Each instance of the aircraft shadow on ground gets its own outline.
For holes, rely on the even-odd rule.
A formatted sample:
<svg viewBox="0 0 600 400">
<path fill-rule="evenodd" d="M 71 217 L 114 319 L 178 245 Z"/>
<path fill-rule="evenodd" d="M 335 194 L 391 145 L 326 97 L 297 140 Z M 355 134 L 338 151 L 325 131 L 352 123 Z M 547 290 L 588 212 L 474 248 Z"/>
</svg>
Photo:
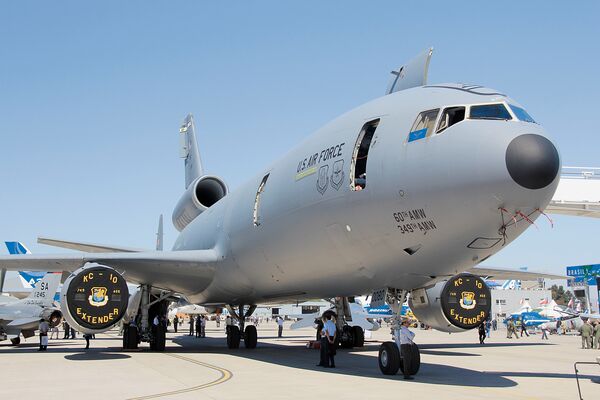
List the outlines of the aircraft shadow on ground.
<svg viewBox="0 0 600 400">
<path fill-rule="evenodd" d="M 124 359 L 131 358 L 131 356 L 122 352 L 122 347 L 103 347 L 93 348 L 94 342 L 92 338 L 90 349 L 85 350 L 85 341 L 81 340 L 61 340 L 54 342 L 51 341 L 46 352 L 40 352 L 40 355 L 47 353 L 60 354 L 66 354 L 63 358 L 74 361 L 97 360 L 105 360 Z M 5 355 L 12 354 L 36 353 L 39 346 L 38 343 L 30 342 L 32 343 L 23 343 L 17 346 L 9 345 L 0 345 L 3 349 L 1 354 Z M 104 341 L 106 338 L 102 338 Z M 63 345 L 68 344 L 68 346 Z"/>
<path fill-rule="evenodd" d="M 404 380 L 401 374 L 389 376 L 380 373 L 376 357 L 366 357 L 364 353 L 378 351 L 379 343 L 367 343 L 364 348 L 348 350 L 342 348 L 337 352 L 335 369 L 327 369 L 315 366 L 319 359 L 319 352 L 300 345 L 283 345 L 259 342 L 257 349 L 245 349 L 242 342 L 240 349 L 227 349 L 224 338 L 196 338 L 188 336 L 173 337 L 173 343 L 183 347 L 167 346 L 167 352 L 182 353 L 209 354 L 216 353 L 229 355 L 283 366 L 327 373 L 375 378 L 387 380 Z M 415 382 L 427 383 L 443 385 L 455 385 L 479 387 L 504 387 L 517 386 L 516 382 L 503 376 L 502 373 L 487 373 L 454 366 L 432 364 L 423 362 L 419 373 L 416 378 Z M 288 342 L 299 342 L 301 338 L 283 338 Z M 439 351 L 443 355 L 461 355 L 461 353 L 445 352 Z M 477 355 L 469 353 L 462 353 L 468 356 Z M 306 344 L 307 339 L 301 341 Z"/>
</svg>

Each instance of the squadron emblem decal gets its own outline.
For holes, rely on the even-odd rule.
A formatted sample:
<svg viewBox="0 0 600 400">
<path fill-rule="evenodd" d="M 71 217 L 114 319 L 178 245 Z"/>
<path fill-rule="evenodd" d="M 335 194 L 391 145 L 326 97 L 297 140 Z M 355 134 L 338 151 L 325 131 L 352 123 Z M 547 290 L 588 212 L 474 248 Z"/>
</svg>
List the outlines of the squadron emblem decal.
<svg viewBox="0 0 600 400">
<path fill-rule="evenodd" d="M 337 161 L 333 164 L 333 169 L 331 177 L 331 185 L 337 192 L 341 186 L 343 182 L 344 178 L 344 172 L 343 168 L 344 164 L 344 160 L 342 159 Z"/>
<path fill-rule="evenodd" d="M 329 182 L 328 171 L 329 167 L 328 165 L 324 165 L 319 168 L 318 174 L 318 178 L 316 184 L 318 192 L 322 195 L 323 195 L 327 188 Z"/>
<path fill-rule="evenodd" d="M 106 287 L 92 287 L 91 290 L 92 294 L 88 298 L 89 304 L 96 307 L 102 307 L 108 303 L 108 297 L 107 293 L 108 291 Z"/>
<path fill-rule="evenodd" d="M 465 291 L 461 293 L 461 298 L 459 303 L 462 308 L 468 310 L 474 309 L 476 305 L 475 294 L 474 292 L 469 292 Z"/>
</svg>

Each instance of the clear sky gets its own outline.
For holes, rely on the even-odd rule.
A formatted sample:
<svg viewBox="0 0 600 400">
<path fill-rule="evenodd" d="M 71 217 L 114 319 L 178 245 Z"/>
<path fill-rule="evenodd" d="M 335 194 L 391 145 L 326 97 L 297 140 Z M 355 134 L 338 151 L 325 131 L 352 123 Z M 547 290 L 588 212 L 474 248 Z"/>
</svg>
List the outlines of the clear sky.
<svg viewBox="0 0 600 400">
<path fill-rule="evenodd" d="M 172 209 L 183 190 L 183 166 L 178 154 L 178 125 L 189 111 L 196 117 L 202 156 L 207 172 L 222 176 L 233 190 L 300 141 L 335 116 L 383 94 L 391 71 L 430 45 L 435 47 L 429 75 L 429 83 L 452 82 L 477 83 L 501 90 L 520 102 L 547 130 L 560 150 L 564 165 L 600 166 L 598 125 L 600 82 L 600 2 L 561 2 L 533 1 L 473 2 L 227 1 L 93 1 L 4 1 L 0 7 L 0 201 L 0 240 L 21 240 L 35 253 L 62 251 L 35 243 L 38 235 L 85 241 L 153 248 L 158 214 L 165 214 L 165 245 L 170 248 L 177 235 L 170 222 Z M 600 220 L 556 216 L 554 230 L 540 218 L 538 230 L 532 228 L 508 248 L 486 262 L 487 266 L 522 267 L 560 272 L 565 265 L 600 262 Z"/>
</svg>

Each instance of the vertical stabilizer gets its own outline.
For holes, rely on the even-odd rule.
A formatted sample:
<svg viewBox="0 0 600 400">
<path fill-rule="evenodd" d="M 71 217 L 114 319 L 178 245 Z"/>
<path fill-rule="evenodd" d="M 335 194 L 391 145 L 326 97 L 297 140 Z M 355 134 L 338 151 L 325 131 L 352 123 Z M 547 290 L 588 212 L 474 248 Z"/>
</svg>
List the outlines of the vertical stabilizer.
<svg viewBox="0 0 600 400">
<path fill-rule="evenodd" d="M 34 290 L 30 293 L 28 297 L 22 300 L 20 300 L 26 304 L 35 304 L 44 307 L 48 307 L 52 306 L 55 294 L 60 284 L 62 273 L 58 272 L 48 272 L 41 280 L 36 283 Z"/>
<path fill-rule="evenodd" d="M 159 222 L 158 226 L 156 244 L 156 250 L 161 251 L 163 250 L 163 240 L 164 236 L 163 231 L 163 215 L 161 214 L 159 218 Z"/>
<path fill-rule="evenodd" d="M 186 190 L 191 183 L 203 174 L 203 169 L 196 138 L 194 120 L 192 114 L 188 114 L 184 120 L 179 131 L 180 133 L 180 141 L 181 145 L 180 152 L 180 157 L 184 158 L 185 172 L 185 187 Z"/>
</svg>

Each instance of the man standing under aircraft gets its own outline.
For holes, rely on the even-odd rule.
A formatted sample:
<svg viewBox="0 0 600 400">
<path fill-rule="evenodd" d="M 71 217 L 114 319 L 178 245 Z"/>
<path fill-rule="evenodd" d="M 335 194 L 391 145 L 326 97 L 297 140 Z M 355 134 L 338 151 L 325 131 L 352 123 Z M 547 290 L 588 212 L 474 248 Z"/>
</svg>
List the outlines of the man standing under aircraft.
<svg viewBox="0 0 600 400">
<path fill-rule="evenodd" d="M 594 330 L 594 336 L 597 349 L 600 349 L 600 321 L 597 321 Z"/>
<path fill-rule="evenodd" d="M 404 319 L 402 322 L 400 332 L 400 349 L 401 355 L 403 362 L 403 367 L 404 379 L 410 380 L 415 379 L 410 376 L 410 372 L 412 365 L 412 347 L 414 343 L 413 339 L 415 335 L 413 332 L 408 329 L 410 323 L 409 319 Z"/>
<path fill-rule="evenodd" d="M 193 315 L 190 314 L 189 317 L 189 336 L 194 336 L 194 319 Z"/>
<path fill-rule="evenodd" d="M 40 322 L 39 326 L 40 346 L 38 351 L 43 351 L 47 350 L 48 342 L 48 335 L 49 327 L 48 322 L 44 321 L 46 320 L 41 319 Z"/>
<path fill-rule="evenodd" d="M 326 347 L 325 352 L 325 363 L 324 367 L 335 368 L 335 362 L 334 358 L 336 353 L 336 348 L 337 328 L 335 322 L 331 319 L 333 318 L 331 313 L 328 313 L 322 330 L 322 333 L 326 339 L 325 342 Z"/>
<path fill-rule="evenodd" d="M 276 321 L 278 325 L 278 337 L 281 338 L 282 336 L 284 321 L 282 317 L 280 316 L 278 316 L 276 320 Z"/>
<path fill-rule="evenodd" d="M 177 333 L 177 331 L 179 320 L 177 315 L 176 314 L 173 320 L 173 322 L 174 332 Z"/>
</svg>

